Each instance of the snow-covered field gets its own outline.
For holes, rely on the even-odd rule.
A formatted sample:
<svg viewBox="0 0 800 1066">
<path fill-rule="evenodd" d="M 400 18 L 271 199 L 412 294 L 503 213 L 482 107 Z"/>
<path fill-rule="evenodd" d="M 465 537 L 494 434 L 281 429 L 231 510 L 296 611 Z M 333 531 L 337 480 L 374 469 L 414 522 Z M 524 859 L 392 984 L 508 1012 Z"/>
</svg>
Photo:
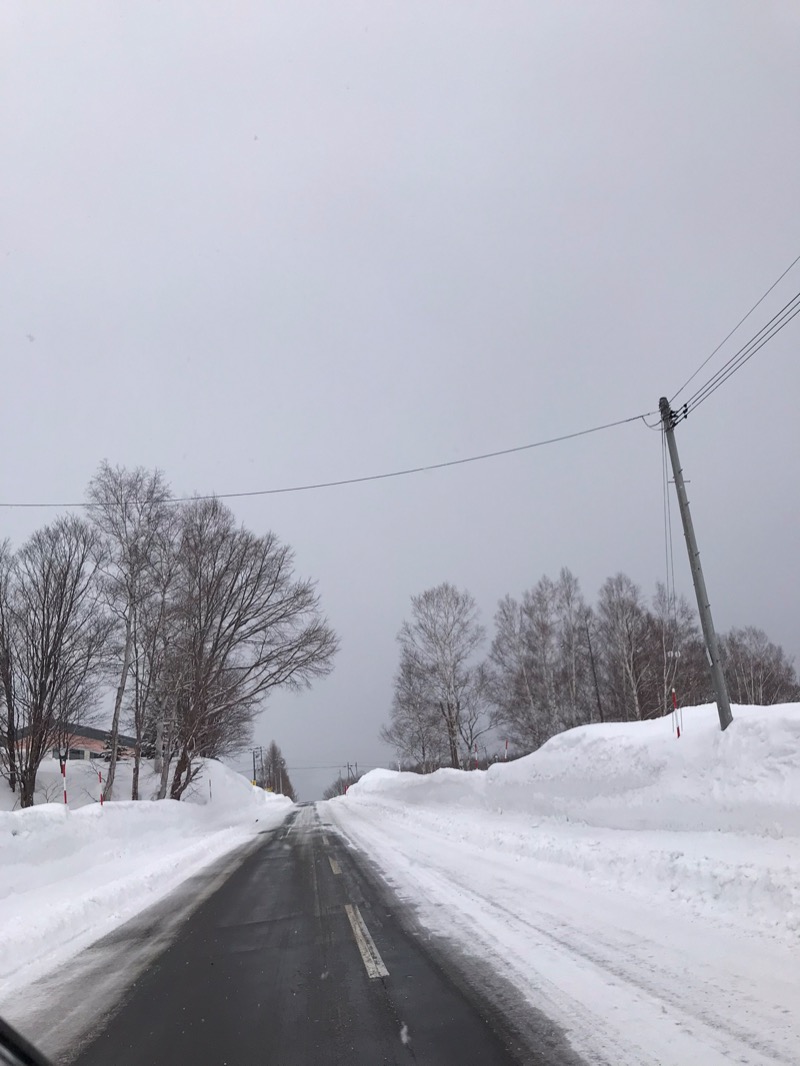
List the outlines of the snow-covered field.
<svg viewBox="0 0 800 1066">
<path fill-rule="evenodd" d="M 207 761 L 188 801 L 136 802 L 117 801 L 100 806 L 96 764 L 68 762 L 68 809 L 60 802 L 42 802 L 26 810 L 9 810 L 15 799 L 3 782 L 0 796 L 0 872 L 0 1004 L 26 984 L 72 958 L 77 952 L 164 896 L 219 857 L 249 841 L 258 831 L 281 823 L 292 804 L 288 799 L 268 794 L 218 762 Z M 41 767 L 37 800 L 61 800 L 62 790 L 58 762 L 48 759 Z M 130 795 L 130 767 L 121 763 L 116 777 L 116 795 Z M 141 795 L 150 796 L 157 785 L 151 775 L 142 776 Z"/>
<path fill-rule="evenodd" d="M 715 707 L 685 709 L 683 737 L 675 739 L 670 720 L 586 727 L 564 733 L 527 758 L 480 773 L 443 770 L 427 777 L 381 770 L 368 774 L 344 796 L 320 807 L 348 838 L 372 857 L 398 891 L 415 904 L 421 923 L 488 961 L 536 1007 L 562 1025 L 587 1061 L 624 1066 L 718 1066 L 732 1062 L 754 1065 L 800 1063 L 800 704 L 766 708 L 734 707 L 734 724 L 721 734 Z"/>
</svg>

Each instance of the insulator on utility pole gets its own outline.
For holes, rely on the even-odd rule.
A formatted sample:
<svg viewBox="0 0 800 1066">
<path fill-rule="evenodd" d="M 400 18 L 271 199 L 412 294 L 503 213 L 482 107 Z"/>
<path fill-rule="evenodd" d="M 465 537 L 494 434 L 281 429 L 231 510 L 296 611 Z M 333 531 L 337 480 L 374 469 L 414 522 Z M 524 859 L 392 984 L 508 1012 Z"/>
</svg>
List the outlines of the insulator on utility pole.
<svg viewBox="0 0 800 1066">
<path fill-rule="evenodd" d="M 727 686 L 722 668 L 719 645 L 711 613 L 708 595 L 700 562 L 699 553 L 692 522 L 687 495 L 674 434 L 675 414 L 670 408 L 667 398 L 661 397 L 659 406 L 670 457 L 688 553 L 693 582 L 698 605 L 702 630 L 709 659 L 721 730 L 725 730 L 732 721 L 732 716 Z"/>
</svg>

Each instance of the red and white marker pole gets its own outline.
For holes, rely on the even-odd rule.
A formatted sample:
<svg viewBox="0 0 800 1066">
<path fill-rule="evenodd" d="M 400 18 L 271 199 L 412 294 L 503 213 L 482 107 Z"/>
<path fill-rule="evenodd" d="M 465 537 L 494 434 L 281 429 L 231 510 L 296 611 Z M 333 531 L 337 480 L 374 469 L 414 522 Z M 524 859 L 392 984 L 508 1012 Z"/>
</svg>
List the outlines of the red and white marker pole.
<svg viewBox="0 0 800 1066">
<path fill-rule="evenodd" d="M 508 759 L 508 741 L 506 738 L 505 745 L 505 753 L 504 760 L 507 761 Z"/>
<path fill-rule="evenodd" d="M 66 754 L 60 761 L 61 763 L 61 769 L 63 785 L 63 801 L 66 806 L 68 802 L 67 797 L 66 770 Z"/>
<path fill-rule="evenodd" d="M 102 780 L 102 775 L 100 769 L 97 772 L 100 791 L 99 801 L 101 806 L 105 805 L 104 804 L 104 800 Z"/>
<path fill-rule="evenodd" d="M 671 690 L 673 709 L 673 722 L 677 737 L 680 738 L 681 734 L 681 724 L 679 720 L 677 700 L 675 688 L 673 687 Z"/>
</svg>

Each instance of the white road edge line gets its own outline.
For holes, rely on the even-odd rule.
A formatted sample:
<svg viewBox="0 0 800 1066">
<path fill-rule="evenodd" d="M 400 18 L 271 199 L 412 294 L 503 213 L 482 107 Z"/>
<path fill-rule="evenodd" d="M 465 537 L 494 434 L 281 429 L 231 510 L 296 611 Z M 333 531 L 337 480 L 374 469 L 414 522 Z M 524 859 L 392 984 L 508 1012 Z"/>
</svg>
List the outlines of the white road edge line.
<svg viewBox="0 0 800 1066">
<path fill-rule="evenodd" d="M 354 935 L 358 947 L 368 975 L 371 979 L 390 976 L 369 932 L 357 905 L 346 904 L 345 907 Z"/>
<path fill-rule="evenodd" d="M 341 875 L 341 869 L 337 861 L 332 856 L 328 856 L 331 869 L 334 875 Z"/>
</svg>

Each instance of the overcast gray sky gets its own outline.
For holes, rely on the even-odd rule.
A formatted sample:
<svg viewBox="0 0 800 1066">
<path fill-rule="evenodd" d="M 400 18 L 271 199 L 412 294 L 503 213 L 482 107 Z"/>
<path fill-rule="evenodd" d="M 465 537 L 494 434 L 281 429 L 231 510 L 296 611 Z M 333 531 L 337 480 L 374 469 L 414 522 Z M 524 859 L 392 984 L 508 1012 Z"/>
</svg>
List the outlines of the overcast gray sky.
<svg viewBox="0 0 800 1066">
<path fill-rule="evenodd" d="M 675 391 L 800 251 L 800 7 L 795 1 L 523 2 L 504 0 L 54 1 L 6 0 L 0 9 L 1 340 L 0 502 L 79 501 L 99 461 L 163 468 L 176 492 L 239 492 L 379 473 L 519 445 L 648 411 Z M 623 569 L 649 592 L 664 573 L 660 435 L 636 423 L 543 449 L 398 480 L 232 502 L 238 517 L 258 532 L 272 529 L 295 548 L 298 572 L 313 577 L 342 645 L 334 675 L 307 693 L 273 697 L 258 724 L 257 743 L 277 739 L 291 767 L 334 766 L 291 774 L 303 798 L 316 796 L 347 760 L 372 765 L 390 757 L 376 736 L 389 711 L 398 629 L 413 595 L 445 579 L 474 592 L 489 627 L 497 600 L 569 565 L 592 600 L 605 577 Z M 798 655 L 798 318 L 678 429 L 678 437 L 717 626 L 756 624 Z M 702 382 L 800 288 L 796 267 L 697 380 Z M 52 510 L 0 510 L 1 533 L 19 544 Z M 682 539 L 676 540 L 679 588 L 692 592 Z"/>
</svg>

